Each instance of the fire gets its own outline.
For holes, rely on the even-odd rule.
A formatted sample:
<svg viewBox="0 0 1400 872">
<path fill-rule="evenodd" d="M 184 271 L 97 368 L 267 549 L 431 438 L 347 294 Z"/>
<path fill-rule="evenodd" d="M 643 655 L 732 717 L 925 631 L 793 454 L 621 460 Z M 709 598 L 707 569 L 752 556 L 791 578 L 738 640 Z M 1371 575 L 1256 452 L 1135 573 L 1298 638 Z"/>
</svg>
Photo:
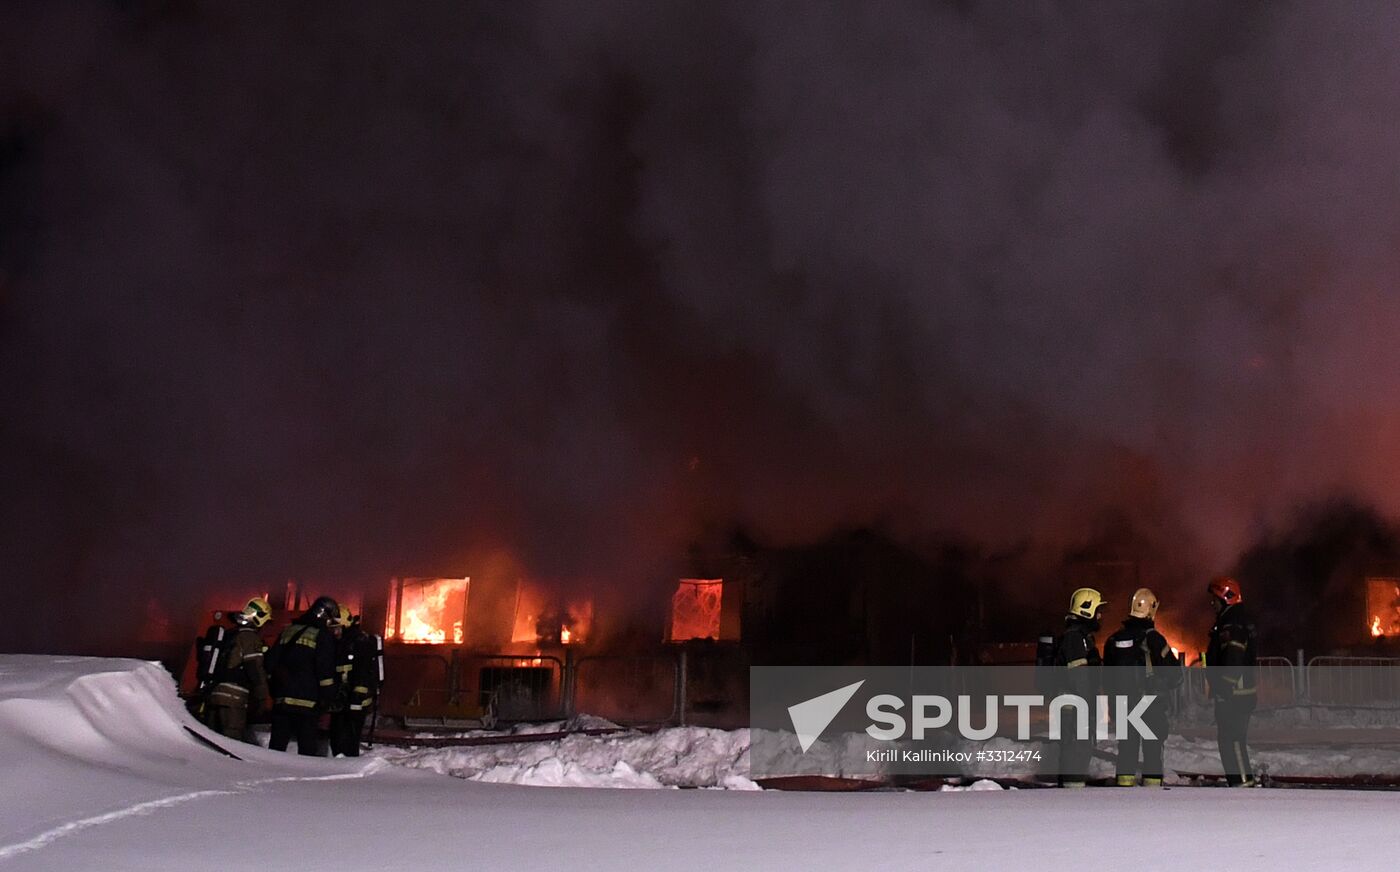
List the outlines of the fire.
<svg viewBox="0 0 1400 872">
<path fill-rule="evenodd" d="M 406 610 L 403 619 L 403 641 L 436 644 L 443 644 L 446 639 L 446 632 L 442 628 L 435 627 L 424 618 L 425 607 L 421 606 L 417 608 Z"/>
<path fill-rule="evenodd" d="M 450 638 L 455 645 L 465 642 L 464 621 L 469 578 L 432 578 L 427 579 L 396 579 L 391 592 L 394 597 L 385 633 L 386 638 L 395 638 L 406 643 L 429 644 L 445 644 Z"/>
<path fill-rule="evenodd" d="M 537 582 L 521 581 L 516 590 L 516 606 L 511 641 L 547 646 L 558 645 L 583 645 L 590 637 L 594 610 L 593 601 L 587 598 L 565 599 L 550 592 L 547 587 Z"/>
<path fill-rule="evenodd" d="M 1366 582 L 1366 613 L 1369 617 L 1369 636 L 1377 638 L 1384 637 L 1391 638 L 1400 637 L 1400 578 L 1392 577 L 1367 577 Z"/>
<path fill-rule="evenodd" d="M 672 618 L 670 640 L 679 642 L 694 639 L 719 639 L 721 631 L 723 579 L 681 579 L 672 599 Z"/>
<path fill-rule="evenodd" d="M 1158 632 L 1161 633 L 1173 653 L 1184 660 L 1189 657 L 1190 652 L 1202 650 L 1200 646 L 1193 645 L 1188 634 L 1184 633 L 1177 627 L 1158 620 L 1155 625 Z"/>
</svg>

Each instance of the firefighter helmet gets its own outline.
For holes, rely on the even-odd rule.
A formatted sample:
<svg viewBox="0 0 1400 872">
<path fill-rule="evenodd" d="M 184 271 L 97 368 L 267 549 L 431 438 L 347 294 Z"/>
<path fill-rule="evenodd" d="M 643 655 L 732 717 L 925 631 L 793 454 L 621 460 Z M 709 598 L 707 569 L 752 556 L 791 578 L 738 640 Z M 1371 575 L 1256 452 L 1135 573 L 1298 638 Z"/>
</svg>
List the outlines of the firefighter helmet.
<svg viewBox="0 0 1400 872">
<path fill-rule="evenodd" d="M 322 595 L 313 602 L 307 613 L 308 617 L 322 626 L 331 626 L 338 618 L 338 605 L 334 599 L 328 596 Z"/>
<path fill-rule="evenodd" d="M 339 604 L 337 616 L 333 625 L 343 628 L 349 627 L 352 623 L 352 616 L 350 608 L 344 604 Z"/>
<path fill-rule="evenodd" d="M 1130 605 L 1130 616 L 1138 618 L 1153 618 L 1159 606 L 1159 600 L 1150 589 L 1142 588 L 1133 593 Z"/>
<path fill-rule="evenodd" d="M 1097 616 L 1097 612 L 1105 606 L 1106 602 L 1099 591 L 1092 588 L 1079 588 L 1072 595 L 1069 610 L 1069 614 L 1091 620 Z"/>
<path fill-rule="evenodd" d="M 239 625 L 255 628 L 260 628 L 268 622 L 272 615 L 272 610 L 270 605 L 264 597 L 254 597 L 248 601 L 241 611 L 233 616 L 233 621 Z"/>
<path fill-rule="evenodd" d="M 1230 606 L 1242 602 L 1242 594 L 1237 580 L 1228 576 L 1220 576 L 1210 582 L 1207 589 L 1211 596 L 1218 600 L 1225 606 Z"/>
</svg>

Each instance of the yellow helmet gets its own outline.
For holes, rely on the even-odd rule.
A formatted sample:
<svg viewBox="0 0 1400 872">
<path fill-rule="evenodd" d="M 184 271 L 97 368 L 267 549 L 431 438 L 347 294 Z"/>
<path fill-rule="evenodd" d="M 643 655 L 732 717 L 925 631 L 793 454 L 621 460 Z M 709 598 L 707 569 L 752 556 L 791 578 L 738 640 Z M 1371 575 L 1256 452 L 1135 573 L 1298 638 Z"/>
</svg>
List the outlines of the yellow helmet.
<svg viewBox="0 0 1400 872">
<path fill-rule="evenodd" d="M 266 599 L 262 597 L 255 597 L 250 599 L 240 612 L 234 616 L 235 622 L 243 626 L 248 626 L 254 628 L 261 628 L 272 618 L 272 608 Z"/>
<path fill-rule="evenodd" d="M 1069 610 L 1069 614 L 1092 620 L 1097 613 L 1106 603 L 1099 591 L 1092 588 L 1079 588 L 1072 595 Z"/>
<path fill-rule="evenodd" d="M 332 625 L 344 628 L 350 627 L 352 621 L 352 616 L 351 611 L 347 605 L 339 603 L 338 608 L 337 616 Z"/>
<path fill-rule="evenodd" d="M 1141 588 L 1134 593 L 1130 605 L 1130 616 L 1138 618 L 1153 618 L 1159 606 L 1159 601 L 1153 592 L 1146 588 Z"/>
</svg>

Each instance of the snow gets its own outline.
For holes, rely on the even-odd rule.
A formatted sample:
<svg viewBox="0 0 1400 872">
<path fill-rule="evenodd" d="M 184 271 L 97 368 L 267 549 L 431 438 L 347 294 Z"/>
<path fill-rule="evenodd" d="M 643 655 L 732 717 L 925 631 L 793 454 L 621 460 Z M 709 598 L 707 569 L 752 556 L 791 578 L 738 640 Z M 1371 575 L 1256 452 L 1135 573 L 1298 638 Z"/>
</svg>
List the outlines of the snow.
<svg viewBox="0 0 1400 872">
<path fill-rule="evenodd" d="M 350 761 L 298 758 L 230 742 L 243 761 L 220 755 L 189 735 L 188 729 L 214 739 L 186 716 L 161 668 L 137 661 L 0 656 L 0 870 L 199 870 L 231 864 L 284 865 L 300 870 L 483 869 L 845 870 L 1012 869 L 1125 861 L 1140 869 L 1216 868 L 1226 861 L 1234 872 L 1340 869 L 1355 872 L 1392 869 L 1395 797 L 1376 792 L 1176 788 L 1168 790 L 1001 790 L 986 782 L 961 791 L 805 794 L 770 791 L 545 788 L 444 777 L 427 766 L 390 765 L 386 755 Z M 571 761 L 579 772 L 615 758 L 635 774 L 612 767 L 613 780 L 722 779 L 717 762 L 741 752 L 736 738 L 683 730 L 645 743 L 635 736 L 593 739 L 616 751 L 526 758 L 518 745 L 514 758 L 500 748 L 490 771 L 513 765 L 564 784 Z M 666 757 L 698 757 L 691 769 Z"/>
<path fill-rule="evenodd" d="M 424 769 L 471 780 L 543 786 L 586 786 L 636 788 L 687 787 L 759 789 L 748 777 L 749 732 L 690 727 L 665 729 L 650 734 L 636 733 L 596 736 L 575 734 L 555 741 L 410 750 L 382 747 L 374 750 L 374 756 L 402 766 Z"/>
<path fill-rule="evenodd" d="M 477 781 L 542 786 L 581 786 L 632 788 L 692 787 L 697 788 L 759 789 L 749 777 L 750 731 L 689 727 L 664 729 L 652 734 L 622 731 L 604 736 L 570 735 L 561 739 L 528 743 L 404 749 L 382 746 L 369 753 L 389 763 Z M 1389 744 L 1315 745 L 1255 745 L 1251 754 L 1257 771 L 1277 776 L 1342 777 L 1360 775 L 1400 777 L 1400 750 Z M 862 733 L 846 733 L 817 741 L 805 755 L 797 751 L 795 736 L 791 738 L 792 753 L 781 760 L 781 770 L 792 773 L 885 781 L 884 767 L 863 762 L 865 749 L 889 747 Z M 1222 774 L 1215 741 L 1174 735 L 1167 741 L 1167 784 L 1188 783 L 1178 772 L 1209 775 Z M 967 777 L 1025 777 L 1029 763 L 982 763 L 968 766 Z M 1052 761 L 1056 752 L 1037 743 L 996 738 L 983 743 L 955 746 L 965 751 L 1037 748 Z M 1090 776 L 1110 779 L 1115 773 L 1113 761 L 1097 756 L 1090 764 Z M 568 723 L 556 722 L 534 733 L 584 729 L 581 724 L 597 724 L 597 720 L 584 718 Z M 502 733 L 472 732 L 469 737 L 520 735 L 527 731 L 518 729 Z M 1111 753 L 1117 749 L 1111 740 L 1099 743 L 1100 751 Z M 845 761 L 860 761 L 857 769 L 847 770 Z"/>
</svg>

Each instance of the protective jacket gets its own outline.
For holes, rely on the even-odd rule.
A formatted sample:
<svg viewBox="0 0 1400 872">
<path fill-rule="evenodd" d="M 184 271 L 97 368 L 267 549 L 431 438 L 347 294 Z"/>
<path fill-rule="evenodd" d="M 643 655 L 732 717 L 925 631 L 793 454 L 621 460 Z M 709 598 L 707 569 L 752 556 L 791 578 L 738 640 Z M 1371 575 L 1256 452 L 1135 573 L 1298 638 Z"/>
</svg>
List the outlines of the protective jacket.
<svg viewBox="0 0 1400 872">
<path fill-rule="evenodd" d="M 338 645 L 338 657 L 337 668 L 347 709 L 354 711 L 366 710 L 372 706 L 379 687 L 379 664 L 380 644 L 377 636 L 366 633 L 356 624 L 345 629 Z"/>
<path fill-rule="evenodd" d="M 1256 632 L 1254 622 L 1242 604 L 1233 604 L 1221 611 L 1210 633 L 1210 640 L 1206 655 L 1207 676 L 1213 699 L 1224 700 L 1246 698 L 1253 699 L 1257 694 L 1256 675 Z"/>
<path fill-rule="evenodd" d="M 214 706 L 248 708 L 250 700 L 256 705 L 265 705 L 270 696 L 267 676 L 264 664 L 265 647 L 259 634 L 250 627 L 242 627 L 237 630 L 229 641 L 209 697 L 209 703 Z"/>
<path fill-rule="evenodd" d="M 1106 640 L 1104 651 L 1104 665 L 1111 668 L 1107 671 L 1106 683 L 1110 691 L 1126 694 L 1157 693 L 1178 687 L 1182 679 L 1181 663 L 1162 634 L 1156 630 L 1152 618 L 1130 616 L 1117 631 Z"/>
<path fill-rule="evenodd" d="M 315 625 L 310 615 L 303 615 L 283 630 L 268 656 L 269 673 L 274 705 L 309 711 L 328 708 L 334 700 L 336 692 L 336 641 L 329 630 Z"/>
<path fill-rule="evenodd" d="M 1097 621 L 1070 614 L 1065 619 L 1065 630 L 1058 642 L 1055 658 L 1056 665 L 1063 668 L 1064 692 L 1092 701 L 1099 689 L 1101 658 L 1094 635 L 1099 625 Z"/>
</svg>

